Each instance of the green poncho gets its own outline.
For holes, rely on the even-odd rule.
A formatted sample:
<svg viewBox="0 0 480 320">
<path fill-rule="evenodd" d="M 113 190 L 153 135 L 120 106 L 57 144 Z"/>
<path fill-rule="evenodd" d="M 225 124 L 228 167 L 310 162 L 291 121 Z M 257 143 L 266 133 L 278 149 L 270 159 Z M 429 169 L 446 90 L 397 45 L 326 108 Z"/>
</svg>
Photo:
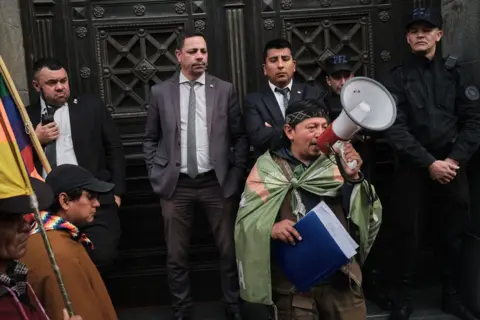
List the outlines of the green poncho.
<svg viewBox="0 0 480 320">
<path fill-rule="evenodd" d="M 288 191 L 292 189 L 292 207 L 295 215 L 300 218 L 306 213 L 297 189 L 301 188 L 317 195 L 333 197 L 340 195 L 340 189 L 344 182 L 336 165 L 325 156 L 321 156 L 305 170 L 301 170 L 299 165 L 293 172 L 293 178 L 289 182 L 279 166 L 268 151 L 258 159 L 249 176 L 243 193 L 235 226 L 235 243 L 240 285 L 241 298 L 245 301 L 270 305 L 273 304 L 271 285 L 270 258 L 271 232 L 273 225 Z M 360 262 L 364 262 L 372 246 L 379 229 L 381 221 L 382 207 L 378 199 L 371 203 L 368 191 L 376 193 L 372 185 L 371 189 L 365 180 L 360 184 L 355 185 L 351 196 L 349 217 L 358 228 L 360 236 L 359 250 Z"/>
</svg>

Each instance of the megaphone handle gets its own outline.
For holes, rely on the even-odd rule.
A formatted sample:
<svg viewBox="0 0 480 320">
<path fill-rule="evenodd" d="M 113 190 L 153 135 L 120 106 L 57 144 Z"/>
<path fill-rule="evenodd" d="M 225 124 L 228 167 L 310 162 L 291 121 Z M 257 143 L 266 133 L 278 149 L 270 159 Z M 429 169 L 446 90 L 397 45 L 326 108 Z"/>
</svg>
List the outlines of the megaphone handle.
<svg viewBox="0 0 480 320">
<path fill-rule="evenodd" d="M 335 152 L 332 147 L 332 151 L 334 155 L 337 165 L 341 174 L 345 181 L 346 181 L 352 184 L 356 184 L 360 183 L 364 181 L 364 176 L 362 172 L 360 170 L 358 173 L 360 177 L 358 178 L 360 179 L 351 179 L 347 176 L 344 168 L 343 167 L 340 157 L 340 155 L 336 152 Z"/>
<path fill-rule="evenodd" d="M 341 155 L 342 158 L 349 168 L 353 170 L 354 169 L 357 167 L 357 160 L 352 160 L 354 161 L 347 162 L 345 158 L 344 144 L 339 141 L 338 140 L 337 144 L 340 151 Z"/>
</svg>

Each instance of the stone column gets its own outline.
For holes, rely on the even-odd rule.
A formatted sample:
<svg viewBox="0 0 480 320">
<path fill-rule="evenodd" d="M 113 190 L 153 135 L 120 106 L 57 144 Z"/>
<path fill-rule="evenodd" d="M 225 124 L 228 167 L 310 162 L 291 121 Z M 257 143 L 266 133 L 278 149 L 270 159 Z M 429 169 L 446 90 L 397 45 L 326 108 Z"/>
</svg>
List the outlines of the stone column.
<svg viewBox="0 0 480 320">
<path fill-rule="evenodd" d="M 23 37 L 20 16 L 19 0 L 0 0 L 0 54 L 4 60 L 9 71 L 15 83 L 17 89 L 25 105 L 29 104 L 27 77 L 26 72 L 25 55 L 23 43 Z"/>
<path fill-rule="evenodd" d="M 444 21 L 444 28 L 443 49 L 444 55 L 449 54 L 457 55 L 460 59 L 461 63 L 465 65 L 471 70 L 475 84 L 480 87 L 480 1 L 476 0 L 442 0 L 442 13 Z"/>
</svg>

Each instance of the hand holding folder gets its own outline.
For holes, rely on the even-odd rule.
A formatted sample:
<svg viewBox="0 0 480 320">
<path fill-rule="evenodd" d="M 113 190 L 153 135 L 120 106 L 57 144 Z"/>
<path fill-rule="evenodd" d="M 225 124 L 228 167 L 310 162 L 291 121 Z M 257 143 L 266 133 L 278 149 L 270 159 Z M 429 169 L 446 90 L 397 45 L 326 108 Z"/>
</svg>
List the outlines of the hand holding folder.
<svg viewBox="0 0 480 320">
<path fill-rule="evenodd" d="M 275 257 L 280 267 L 285 274 L 300 292 L 306 292 L 313 286 L 320 281 L 328 277 L 338 270 L 344 265 L 347 264 L 356 253 L 358 246 L 325 202 L 322 201 L 293 226 L 301 236 L 302 240 L 293 245 L 278 241 L 274 241 L 274 251 Z"/>
</svg>

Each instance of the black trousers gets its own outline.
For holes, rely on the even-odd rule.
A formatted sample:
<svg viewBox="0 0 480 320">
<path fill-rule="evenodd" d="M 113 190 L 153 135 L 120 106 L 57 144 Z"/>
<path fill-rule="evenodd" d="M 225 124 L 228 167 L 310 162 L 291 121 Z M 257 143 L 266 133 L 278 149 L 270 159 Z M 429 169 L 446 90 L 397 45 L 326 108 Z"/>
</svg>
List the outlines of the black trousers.
<svg viewBox="0 0 480 320">
<path fill-rule="evenodd" d="M 443 275 L 450 285 L 456 286 L 455 281 L 459 280 L 461 272 L 461 245 L 468 226 L 469 216 L 469 189 L 465 167 L 457 171 L 457 175 L 450 183 L 443 185 L 430 179 L 428 169 L 420 169 L 402 164 L 394 175 L 394 181 L 391 208 L 383 217 L 383 241 L 389 241 L 382 244 L 382 248 L 389 247 L 389 251 L 384 253 L 384 258 L 388 266 L 385 271 L 394 289 L 393 296 L 398 300 L 409 299 L 413 273 L 416 266 L 417 255 L 425 224 L 433 228 L 435 237 L 434 241 L 439 257 L 431 268 L 437 270 L 441 267 Z"/>
<path fill-rule="evenodd" d="M 92 260 L 103 277 L 110 269 L 118 253 L 118 249 L 121 233 L 120 221 L 118 215 L 118 208 L 115 202 L 111 204 L 102 204 L 97 210 L 94 221 L 80 228 L 92 242 L 94 246 L 94 250 L 87 250 Z"/>
<path fill-rule="evenodd" d="M 173 195 L 170 199 L 161 199 L 161 204 L 165 237 L 168 251 L 167 256 L 168 281 L 170 290 L 173 297 L 173 308 L 176 316 L 189 314 L 192 304 L 188 266 L 188 250 L 195 213 L 193 209 L 196 204 L 201 205 L 205 211 L 212 229 L 216 244 L 220 254 L 220 265 L 223 300 L 229 312 L 238 312 L 239 287 L 234 245 L 233 231 L 234 227 L 236 202 L 232 199 L 225 199 L 222 195 L 220 186 L 213 171 L 192 179 L 186 175 L 181 174 Z"/>
</svg>

